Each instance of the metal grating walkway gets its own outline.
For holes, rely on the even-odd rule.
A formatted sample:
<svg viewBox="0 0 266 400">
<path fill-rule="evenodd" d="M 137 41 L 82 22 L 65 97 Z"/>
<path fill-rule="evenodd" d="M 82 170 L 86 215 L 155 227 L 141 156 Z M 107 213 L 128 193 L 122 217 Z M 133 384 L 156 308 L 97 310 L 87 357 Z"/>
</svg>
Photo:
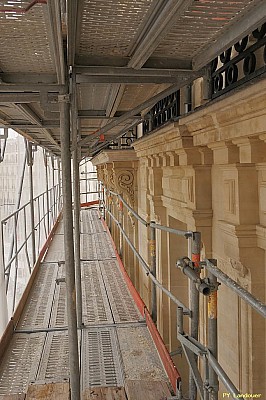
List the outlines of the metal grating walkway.
<svg viewBox="0 0 266 400">
<path fill-rule="evenodd" d="M 84 391 L 92 387 L 124 387 L 126 380 L 151 380 L 168 382 L 165 372 L 154 344 L 146 325 L 128 289 L 121 272 L 111 242 L 95 209 L 81 210 L 82 261 L 83 319 L 84 327 L 79 333 L 82 390 Z M 62 232 L 56 234 L 44 261 L 41 265 L 28 299 L 10 344 L 4 355 L 0 368 L 0 395 L 26 393 L 29 384 L 69 381 L 68 357 L 68 346 L 66 304 L 66 284 L 60 280 L 56 282 L 56 279 L 64 277 L 64 254 L 63 237 Z"/>
</svg>

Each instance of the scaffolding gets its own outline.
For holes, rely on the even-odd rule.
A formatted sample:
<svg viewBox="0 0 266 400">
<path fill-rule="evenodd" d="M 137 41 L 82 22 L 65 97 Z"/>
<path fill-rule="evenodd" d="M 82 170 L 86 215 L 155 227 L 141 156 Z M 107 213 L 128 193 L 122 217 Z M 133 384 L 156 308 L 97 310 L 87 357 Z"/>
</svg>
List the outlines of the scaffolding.
<svg viewBox="0 0 266 400">
<path fill-rule="evenodd" d="M 233 291 L 262 317 L 266 319 L 266 305 L 259 300 L 218 268 L 216 260 L 205 259 L 201 261 L 201 232 L 195 232 L 179 230 L 158 224 L 153 221 L 146 221 L 125 201 L 121 195 L 109 189 L 102 184 L 101 195 L 99 201 L 99 208 L 102 216 L 107 222 L 110 230 L 113 231 L 112 223 L 116 225 L 120 231 L 119 240 L 119 249 L 122 248 L 123 237 L 140 263 L 145 275 L 149 277 L 152 283 L 151 298 L 152 319 L 156 322 L 157 308 L 156 293 L 157 289 L 166 294 L 176 306 L 177 320 L 177 336 L 190 369 L 189 388 L 189 399 L 195 400 L 198 394 L 201 400 L 218 400 L 219 388 L 219 379 L 229 393 L 234 397 L 242 395 L 223 369 L 218 360 L 217 303 L 217 294 L 219 285 L 224 284 Z M 189 291 L 189 306 L 185 305 L 160 283 L 156 276 L 156 230 L 160 230 L 186 238 L 188 242 L 188 255 L 176 261 L 176 267 L 190 280 Z M 149 264 L 145 261 L 128 236 L 123 227 L 123 208 L 150 231 L 149 239 L 150 259 Z M 199 342 L 199 327 L 203 322 L 199 320 L 199 299 L 200 295 L 208 298 L 208 320 L 207 324 L 208 340 L 207 346 Z M 189 333 L 184 332 L 184 317 L 190 318 Z M 176 388 L 177 399 L 182 399 L 182 385 Z M 199 369 L 198 358 L 203 359 L 203 368 Z M 114 206 L 119 219 L 115 217 Z"/>
</svg>

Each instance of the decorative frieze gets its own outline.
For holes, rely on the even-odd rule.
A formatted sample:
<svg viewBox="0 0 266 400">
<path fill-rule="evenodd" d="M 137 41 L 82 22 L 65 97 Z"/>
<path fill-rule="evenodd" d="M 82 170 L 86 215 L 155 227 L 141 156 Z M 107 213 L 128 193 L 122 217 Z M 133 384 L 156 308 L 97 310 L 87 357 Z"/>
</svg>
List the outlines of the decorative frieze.
<svg viewBox="0 0 266 400">
<path fill-rule="evenodd" d="M 104 151 L 92 159 L 92 163 L 97 166 L 98 178 L 103 181 L 107 188 L 122 195 L 129 204 L 133 207 L 136 203 L 137 176 L 138 162 L 134 150 L 120 150 L 119 151 L 109 150 Z"/>
</svg>

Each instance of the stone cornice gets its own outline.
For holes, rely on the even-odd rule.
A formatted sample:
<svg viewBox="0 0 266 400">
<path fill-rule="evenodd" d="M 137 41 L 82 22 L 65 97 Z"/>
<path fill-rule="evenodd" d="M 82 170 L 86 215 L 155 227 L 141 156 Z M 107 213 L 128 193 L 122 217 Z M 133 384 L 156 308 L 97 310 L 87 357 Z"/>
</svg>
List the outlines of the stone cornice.
<svg viewBox="0 0 266 400">
<path fill-rule="evenodd" d="M 135 149 L 128 149 L 124 150 L 120 149 L 118 150 L 106 150 L 102 151 L 97 155 L 91 159 L 92 164 L 95 166 L 102 165 L 100 164 L 110 163 L 118 161 L 137 161 L 138 159 L 134 150 Z"/>
<path fill-rule="evenodd" d="M 177 130 L 178 124 L 176 123 L 171 123 L 166 126 L 149 135 L 146 135 L 137 140 L 132 144 L 139 158 L 142 154 L 149 155 L 158 154 L 158 148 L 167 145 L 175 143 L 180 137 L 178 129 Z M 168 150 L 163 149 L 164 152 Z"/>
</svg>

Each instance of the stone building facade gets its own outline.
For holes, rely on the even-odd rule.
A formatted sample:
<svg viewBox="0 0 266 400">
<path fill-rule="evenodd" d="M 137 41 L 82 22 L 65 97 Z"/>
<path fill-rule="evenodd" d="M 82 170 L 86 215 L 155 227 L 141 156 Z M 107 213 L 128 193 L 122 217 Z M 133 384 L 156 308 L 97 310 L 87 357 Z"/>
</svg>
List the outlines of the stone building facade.
<svg viewBox="0 0 266 400">
<path fill-rule="evenodd" d="M 98 178 L 103 181 L 107 188 L 120 193 L 145 220 L 159 223 L 177 229 L 202 232 L 202 257 L 217 259 L 219 268 L 264 303 L 266 299 L 265 270 L 266 230 L 266 81 L 264 80 L 225 96 L 197 109 L 175 122 L 169 123 L 148 135 L 142 137 L 133 144 L 134 149 L 121 151 L 103 151 L 92 160 L 98 171 Z M 241 393 L 261 393 L 261 399 L 266 397 L 265 357 L 266 351 L 265 320 L 255 312 L 231 290 L 222 285 L 218 291 L 218 326 L 219 362 Z M 157 276 L 161 283 L 183 302 L 188 305 L 188 281 L 175 266 L 177 259 L 187 255 L 187 240 L 165 232 L 157 232 Z M 186 376 L 187 369 L 185 357 L 179 354 L 179 344 L 176 338 L 176 306 L 164 295 L 158 292 L 157 326 L 170 352 L 174 354 L 173 358 L 182 376 Z M 130 276 L 147 306 L 151 307 L 151 286 L 148 278 L 142 271 L 127 244 L 123 242 L 122 257 Z M 124 228 L 144 259 L 149 262 L 149 233 L 145 226 L 135 221 L 129 213 L 124 213 Z M 206 324 L 207 301 L 201 298 L 200 317 L 200 339 L 204 344 L 207 340 Z M 109 222 L 117 245 L 120 239 L 117 227 Z M 114 198 L 110 197 L 107 201 L 118 215 Z M 187 383 L 184 377 L 185 388 Z"/>
</svg>

